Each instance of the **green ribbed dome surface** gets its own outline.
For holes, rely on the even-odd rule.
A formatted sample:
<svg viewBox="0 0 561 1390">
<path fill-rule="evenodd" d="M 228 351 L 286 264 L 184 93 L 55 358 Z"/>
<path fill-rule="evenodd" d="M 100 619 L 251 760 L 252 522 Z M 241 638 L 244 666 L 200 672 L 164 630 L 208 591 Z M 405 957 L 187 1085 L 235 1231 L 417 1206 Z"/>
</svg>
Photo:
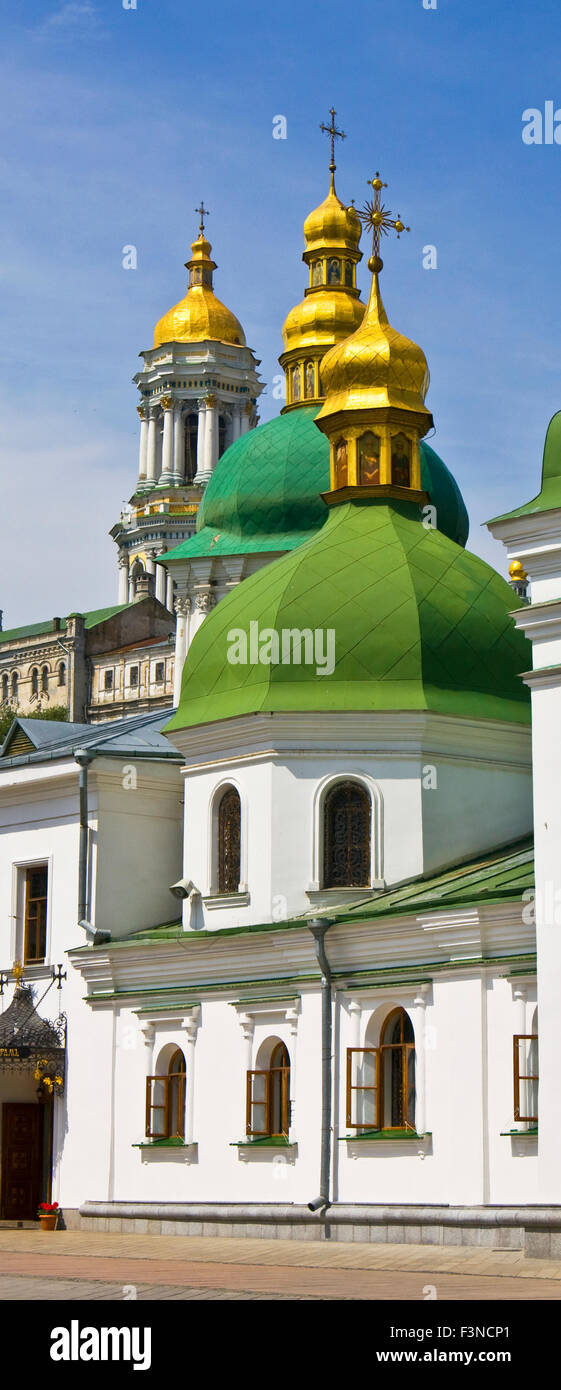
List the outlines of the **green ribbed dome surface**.
<svg viewBox="0 0 561 1390">
<path fill-rule="evenodd" d="M 358 501 L 331 508 L 325 525 L 313 539 L 244 581 L 217 605 L 195 636 L 185 663 L 180 706 L 167 728 L 171 730 L 261 711 L 323 711 L 428 710 L 461 717 L 529 723 L 529 693 L 518 674 L 531 666 L 531 650 L 525 638 L 515 628 L 508 612 L 519 605 L 509 585 L 482 560 L 420 522 L 419 510 L 410 503 Z M 315 664 L 229 664 L 233 631 L 246 633 L 250 653 L 252 623 L 258 630 L 333 629 L 335 633 L 335 668 L 332 675 L 317 675 Z"/>
<path fill-rule="evenodd" d="M 327 520 L 327 510 L 320 494 L 330 488 L 329 442 L 315 425 L 316 407 L 302 407 L 279 417 L 249 432 L 229 447 L 221 459 L 207 487 L 198 514 L 196 535 L 167 553 L 166 562 L 212 554 L 223 555 L 241 553 L 291 550 L 311 537 Z M 421 483 L 436 508 L 438 529 L 460 544 L 465 546 L 469 529 L 468 515 L 459 489 L 452 475 L 437 454 L 426 443 L 421 443 Z"/>
</svg>

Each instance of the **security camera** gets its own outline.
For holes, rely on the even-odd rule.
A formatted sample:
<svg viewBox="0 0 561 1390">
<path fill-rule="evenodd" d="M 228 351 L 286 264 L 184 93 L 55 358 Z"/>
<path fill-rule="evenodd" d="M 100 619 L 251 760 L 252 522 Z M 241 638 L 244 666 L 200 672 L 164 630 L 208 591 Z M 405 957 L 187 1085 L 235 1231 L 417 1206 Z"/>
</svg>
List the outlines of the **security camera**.
<svg viewBox="0 0 561 1390">
<path fill-rule="evenodd" d="M 199 892 L 192 880 L 184 878 L 170 886 L 169 891 L 177 898 L 182 900 L 199 894 Z"/>
</svg>

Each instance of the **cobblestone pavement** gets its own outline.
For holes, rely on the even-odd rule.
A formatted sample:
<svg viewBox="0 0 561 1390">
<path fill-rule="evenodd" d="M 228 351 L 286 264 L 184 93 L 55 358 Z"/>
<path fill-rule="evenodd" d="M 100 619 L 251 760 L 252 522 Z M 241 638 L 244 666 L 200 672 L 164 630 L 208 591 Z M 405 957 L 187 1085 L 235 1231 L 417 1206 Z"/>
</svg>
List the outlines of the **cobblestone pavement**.
<svg viewBox="0 0 561 1390">
<path fill-rule="evenodd" d="M 521 1252 L 475 1247 L 232 1238 L 165 1236 L 75 1231 L 47 1233 L 36 1230 L 9 1231 L 0 1229 L 0 1300 L 140 1300 L 385 1300 L 554 1300 L 561 1299 L 561 1261 L 525 1258 Z"/>
</svg>

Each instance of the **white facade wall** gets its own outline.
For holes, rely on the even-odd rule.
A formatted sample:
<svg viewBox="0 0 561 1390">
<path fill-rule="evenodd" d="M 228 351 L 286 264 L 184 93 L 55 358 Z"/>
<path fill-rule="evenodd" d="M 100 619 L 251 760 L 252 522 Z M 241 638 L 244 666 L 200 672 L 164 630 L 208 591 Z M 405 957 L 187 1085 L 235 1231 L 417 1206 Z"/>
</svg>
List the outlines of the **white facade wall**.
<svg viewBox="0 0 561 1390">
<path fill-rule="evenodd" d="M 441 718 L 435 715 L 339 715 L 329 716 L 255 716 L 173 733 L 174 742 L 185 757 L 185 813 L 184 874 L 201 892 L 196 903 L 186 901 L 183 918 L 185 929 L 231 927 L 282 919 L 333 903 L 360 901 L 365 889 L 325 890 L 323 884 L 323 802 L 330 785 L 339 778 L 354 777 L 366 787 L 372 804 L 372 857 L 370 886 L 381 888 L 470 858 L 530 834 L 532 819 L 529 727 Z M 238 789 L 242 807 L 241 889 L 238 902 L 219 898 L 214 868 L 217 851 L 216 805 L 228 784 Z"/>
<path fill-rule="evenodd" d="M 316 1195 L 319 1180 L 321 1097 L 321 1004 L 319 988 L 304 987 L 299 1001 L 240 1005 L 232 991 L 219 1000 L 202 995 L 193 1069 L 186 1082 L 194 1091 L 194 1146 L 175 1149 L 134 1147 L 144 1139 L 145 1075 L 158 1071 L 158 1059 L 173 1046 L 188 1051 L 182 1011 L 153 1010 L 153 1054 L 150 1058 L 143 1032 L 151 1011 L 138 1015 L 138 1002 L 123 1007 L 96 1006 L 91 1015 L 97 1067 L 106 1080 L 101 1091 L 94 1084 L 87 1120 L 78 1096 L 63 1163 L 61 1191 L 67 1207 L 86 1200 L 169 1202 L 305 1203 Z M 500 1132 L 512 1127 L 512 1042 L 516 1016 L 511 987 L 501 974 L 461 969 L 436 979 L 426 993 L 426 1034 L 421 1033 L 417 986 L 337 993 L 335 1008 L 333 1198 L 340 1203 L 524 1204 L 538 1201 L 536 1138 L 513 1140 Z M 407 1009 L 416 1026 L 417 1068 L 424 1045 L 426 1070 L 426 1140 L 340 1141 L 345 1134 L 346 1047 L 357 1044 L 357 1002 L 360 1044 L 374 1046 L 387 1013 L 400 1004 Z M 290 1148 L 234 1147 L 245 1135 L 245 1075 L 248 1064 L 262 1066 L 273 1038 L 284 1041 L 291 1057 L 293 1113 Z M 110 1109 L 107 1104 L 113 1030 L 116 1042 Z M 80 1046 L 87 1050 L 86 1029 Z"/>
</svg>

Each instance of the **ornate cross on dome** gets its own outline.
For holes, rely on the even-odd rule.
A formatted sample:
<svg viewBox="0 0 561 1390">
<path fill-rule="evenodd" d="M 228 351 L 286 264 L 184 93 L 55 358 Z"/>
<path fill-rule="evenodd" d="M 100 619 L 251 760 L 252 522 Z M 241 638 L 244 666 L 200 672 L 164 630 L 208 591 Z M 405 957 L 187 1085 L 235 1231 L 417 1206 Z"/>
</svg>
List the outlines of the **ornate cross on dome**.
<svg viewBox="0 0 561 1390">
<path fill-rule="evenodd" d="M 201 205 L 194 211 L 200 216 L 199 235 L 202 237 L 205 231 L 204 220 L 205 216 L 210 215 L 209 210 L 204 208 L 204 203 L 201 199 Z"/>
<path fill-rule="evenodd" d="M 404 230 L 409 232 L 410 228 L 405 226 L 401 220 L 399 212 L 396 219 L 380 200 L 380 190 L 388 186 L 382 181 L 377 170 L 375 177 L 367 182 L 374 192 L 373 200 L 365 202 L 362 210 L 357 214 L 365 227 L 371 227 L 373 235 L 373 254 L 368 263 L 370 269 L 377 272 L 382 269 L 383 264 L 379 252 L 381 235 L 388 235 L 390 227 L 396 231 L 398 239 Z"/>
<path fill-rule="evenodd" d="M 331 160 L 329 168 L 332 175 L 334 174 L 336 168 L 334 156 L 335 154 L 335 138 L 346 138 L 345 133 L 337 129 L 335 125 L 335 117 L 336 113 L 334 108 L 330 108 L 331 124 L 328 126 L 323 123 L 320 124 L 321 131 L 329 135 L 331 144 Z"/>
<path fill-rule="evenodd" d="M 16 984 L 16 988 L 20 988 L 20 983 L 24 975 L 24 970 L 19 960 L 15 960 L 12 969 L 12 976 Z"/>
</svg>

